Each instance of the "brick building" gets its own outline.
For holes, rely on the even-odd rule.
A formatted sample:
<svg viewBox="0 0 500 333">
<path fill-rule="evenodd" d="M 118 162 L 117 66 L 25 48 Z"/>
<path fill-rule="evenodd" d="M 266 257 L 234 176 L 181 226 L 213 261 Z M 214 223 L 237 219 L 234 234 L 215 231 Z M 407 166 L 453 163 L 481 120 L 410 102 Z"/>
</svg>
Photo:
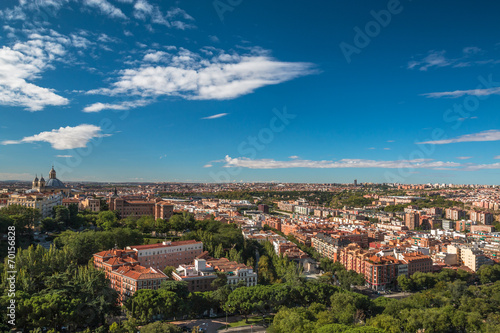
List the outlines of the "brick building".
<svg viewBox="0 0 500 333">
<path fill-rule="evenodd" d="M 129 216 L 152 216 L 156 219 L 163 219 L 168 220 L 173 214 L 173 205 L 163 201 L 159 198 L 151 200 L 137 200 L 139 199 L 129 200 L 119 197 L 115 195 L 108 200 L 109 210 L 113 211 L 115 210 L 119 212 L 121 217 L 125 218 Z"/>
<path fill-rule="evenodd" d="M 140 265 L 137 259 L 137 253 L 132 250 L 111 250 L 104 251 L 94 254 L 94 266 L 98 269 L 104 271 L 111 284 L 111 287 L 119 293 L 119 303 L 122 304 L 125 300 L 133 295 L 137 290 L 144 289 L 158 289 L 163 281 L 169 279 L 161 270 L 150 267 L 145 267 Z"/>
</svg>

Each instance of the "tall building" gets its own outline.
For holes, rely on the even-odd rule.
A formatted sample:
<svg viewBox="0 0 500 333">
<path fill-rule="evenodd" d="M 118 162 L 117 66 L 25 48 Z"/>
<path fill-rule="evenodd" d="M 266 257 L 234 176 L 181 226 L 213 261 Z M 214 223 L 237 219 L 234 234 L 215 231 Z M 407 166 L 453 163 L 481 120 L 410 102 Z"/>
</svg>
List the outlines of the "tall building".
<svg viewBox="0 0 500 333">
<path fill-rule="evenodd" d="M 357 179 L 355 179 L 354 181 L 354 185 L 356 188 L 357 184 Z"/>
<path fill-rule="evenodd" d="M 456 220 L 465 219 L 466 217 L 466 211 L 460 209 L 454 208 L 449 208 L 445 210 L 446 214 L 446 219 Z"/>
<path fill-rule="evenodd" d="M 420 218 L 419 213 L 413 212 L 408 212 L 410 213 L 406 213 L 405 216 L 404 220 L 405 224 L 409 229 L 409 230 L 413 230 L 418 227 L 420 226 Z"/>
</svg>

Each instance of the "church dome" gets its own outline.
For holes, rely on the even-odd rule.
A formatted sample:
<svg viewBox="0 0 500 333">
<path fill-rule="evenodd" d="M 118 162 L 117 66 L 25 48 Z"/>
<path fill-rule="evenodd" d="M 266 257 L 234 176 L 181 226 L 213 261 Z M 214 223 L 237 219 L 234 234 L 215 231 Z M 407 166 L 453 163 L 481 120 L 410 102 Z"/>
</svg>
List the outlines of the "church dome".
<svg viewBox="0 0 500 333">
<path fill-rule="evenodd" d="M 51 189 L 51 188 L 55 189 L 60 188 L 65 188 L 65 187 L 64 183 L 59 180 L 60 179 L 55 178 L 51 178 L 46 182 L 45 187 L 47 189 Z"/>
</svg>

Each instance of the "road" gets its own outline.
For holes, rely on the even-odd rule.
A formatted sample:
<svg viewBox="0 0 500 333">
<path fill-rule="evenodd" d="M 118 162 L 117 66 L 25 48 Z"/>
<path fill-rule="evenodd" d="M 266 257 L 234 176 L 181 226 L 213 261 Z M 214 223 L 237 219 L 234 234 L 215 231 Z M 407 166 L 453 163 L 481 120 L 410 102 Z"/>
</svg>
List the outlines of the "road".
<svg viewBox="0 0 500 333">
<path fill-rule="evenodd" d="M 213 319 L 199 319 L 180 321 L 170 322 L 173 324 L 181 326 L 186 326 L 190 328 L 197 326 L 205 330 L 206 333 L 226 332 L 255 333 L 266 332 L 266 329 L 264 327 L 257 325 L 253 325 L 253 327 L 245 326 L 230 328 L 227 331 L 225 330 L 216 331 L 220 328 L 226 325 L 225 318 L 215 318 Z M 238 316 L 234 316 L 232 317 L 228 317 L 228 323 L 236 322 L 245 318 Z"/>
</svg>

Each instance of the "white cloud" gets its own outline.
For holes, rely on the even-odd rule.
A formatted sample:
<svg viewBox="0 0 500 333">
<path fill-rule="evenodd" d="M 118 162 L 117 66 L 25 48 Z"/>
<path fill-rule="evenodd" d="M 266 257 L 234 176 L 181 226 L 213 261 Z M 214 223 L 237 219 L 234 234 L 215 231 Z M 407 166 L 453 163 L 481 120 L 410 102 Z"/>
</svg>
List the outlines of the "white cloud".
<svg viewBox="0 0 500 333">
<path fill-rule="evenodd" d="M 471 156 L 462 156 L 458 157 L 455 157 L 460 160 L 465 160 L 470 159 L 473 157 Z"/>
<path fill-rule="evenodd" d="M 493 88 L 478 89 L 462 90 L 458 90 L 446 92 L 438 92 L 422 94 L 424 96 L 431 98 L 442 98 L 440 97 L 456 98 L 461 97 L 466 95 L 479 96 L 500 95 L 500 87 L 495 87 Z"/>
<path fill-rule="evenodd" d="M 500 159 L 500 155 L 496 156 L 495 155 L 494 159 Z"/>
<path fill-rule="evenodd" d="M 20 140 L 6 140 L 0 144 L 5 145 L 26 143 L 41 142 L 49 142 L 53 148 L 57 150 L 62 150 L 78 148 L 84 148 L 91 139 L 110 136 L 110 134 L 103 134 L 101 128 L 95 125 L 83 124 L 75 127 L 69 127 L 71 126 L 63 127 L 50 131 L 46 131 L 32 136 L 26 137 Z"/>
<path fill-rule="evenodd" d="M 106 0 L 83 0 L 83 4 L 89 7 L 99 9 L 99 11 L 103 14 L 112 18 L 114 18 L 127 19 L 127 18 L 123 12 L 118 8 L 113 5 Z"/>
<path fill-rule="evenodd" d="M 53 35 L 41 36 L 37 34 L 31 34 L 28 41 L 23 43 L 19 42 L 10 47 L 4 45 L 0 50 L 0 104 L 14 106 L 22 106 L 31 111 L 39 111 L 50 105 L 55 106 L 67 105 L 69 100 L 61 96 L 57 95 L 53 89 L 41 87 L 28 82 L 39 78 L 41 73 L 52 68 L 52 62 L 62 60 L 66 53 L 66 48 L 60 43 L 71 43 L 63 37 Z"/>
<path fill-rule="evenodd" d="M 202 167 L 206 168 L 209 168 L 213 166 L 213 164 L 207 163 L 209 164 L 206 164 Z"/>
<path fill-rule="evenodd" d="M 322 169 L 331 168 L 415 168 L 453 168 L 461 166 L 459 163 L 451 162 L 434 161 L 430 159 L 398 160 L 392 161 L 381 161 L 358 159 L 344 159 L 337 161 L 330 161 L 326 160 L 318 161 L 295 159 L 287 161 L 279 161 L 271 159 L 250 159 L 245 157 L 233 158 L 226 156 L 224 160 L 226 167 L 238 167 L 254 169 L 271 169 L 294 168 L 318 168 Z"/>
<path fill-rule="evenodd" d="M 264 51 L 255 50 L 250 54 L 244 55 L 234 54 L 228 54 L 222 51 L 218 55 L 208 58 L 202 56 L 185 49 L 180 49 L 176 55 L 168 55 L 168 64 L 163 66 L 155 66 L 145 63 L 138 68 L 128 69 L 120 71 L 118 80 L 112 84 L 111 88 L 103 88 L 89 91 L 88 94 L 100 94 L 112 96 L 119 95 L 129 96 L 134 95 L 153 97 L 160 96 L 176 96 L 191 100 L 227 100 L 251 93 L 261 87 L 278 84 L 298 77 L 315 73 L 312 63 L 292 62 L 280 62 L 264 54 Z M 167 57 L 166 53 L 161 55 Z"/>
<path fill-rule="evenodd" d="M 174 8 L 168 11 L 164 15 L 158 5 L 152 5 L 145 0 L 138 0 L 134 5 L 134 9 L 133 14 L 135 18 L 144 21 L 150 20 L 150 22 L 155 24 L 162 25 L 172 28 L 183 30 L 196 27 L 191 23 L 186 23 L 180 19 L 191 22 L 195 20 L 183 10 L 179 8 Z"/>
<path fill-rule="evenodd" d="M 211 116 L 200 118 L 203 119 L 215 119 L 223 117 L 229 114 L 227 113 L 219 113 L 221 114 L 216 114 Z"/>
<path fill-rule="evenodd" d="M 500 163 L 495 163 L 491 164 L 487 164 L 473 165 L 468 166 L 463 170 L 468 171 L 487 170 L 500 169 Z"/>
<path fill-rule="evenodd" d="M 291 159 L 297 159 L 300 157 L 296 155 L 293 155 L 288 157 Z"/>
<path fill-rule="evenodd" d="M 146 62 L 156 62 L 167 61 L 169 58 L 169 53 L 162 51 L 157 51 L 149 53 L 148 53 L 144 56 L 143 60 Z"/>
<path fill-rule="evenodd" d="M 496 141 L 500 141 L 500 130 L 488 130 L 479 133 L 469 134 L 461 136 L 456 138 L 448 139 L 433 141 L 421 142 L 417 144 L 445 144 L 465 142 L 477 142 Z"/>
<path fill-rule="evenodd" d="M 70 158 L 74 156 L 72 155 L 56 155 L 56 157 L 61 158 Z"/>
<path fill-rule="evenodd" d="M 92 104 L 88 106 L 83 109 L 83 112 L 90 113 L 99 112 L 105 110 L 128 110 L 130 109 L 148 105 L 151 101 L 140 100 L 136 100 L 138 101 L 129 101 L 118 103 L 113 104 L 109 103 L 100 103 L 100 102 Z"/>
</svg>

